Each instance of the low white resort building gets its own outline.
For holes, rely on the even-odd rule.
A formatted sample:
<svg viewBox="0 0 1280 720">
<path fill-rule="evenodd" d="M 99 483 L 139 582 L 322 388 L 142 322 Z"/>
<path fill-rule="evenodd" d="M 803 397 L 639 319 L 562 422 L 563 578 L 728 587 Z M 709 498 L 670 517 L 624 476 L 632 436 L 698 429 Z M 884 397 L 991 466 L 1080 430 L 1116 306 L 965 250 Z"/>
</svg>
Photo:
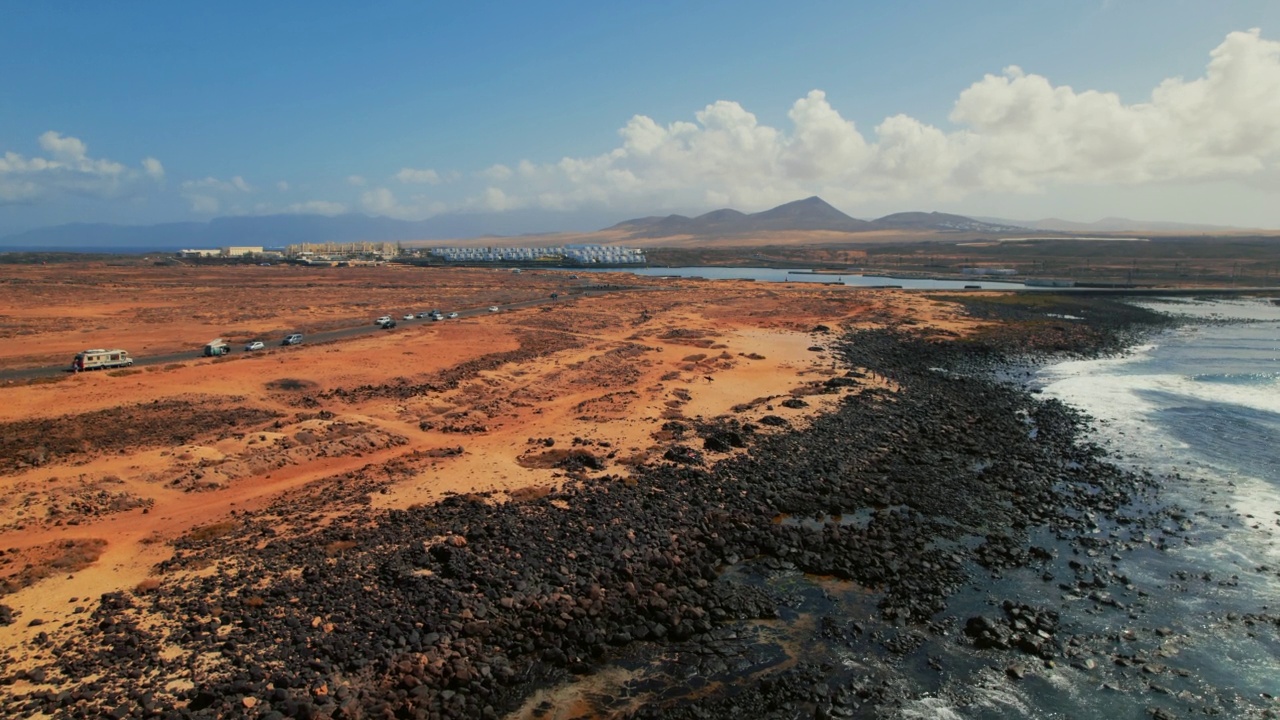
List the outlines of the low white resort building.
<svg viewBox="0 0 1280 720">
<path fill-rule="evenodd" d="M 642 249 L 599 245 L 568 245 L 553 247 L 435 247 L 426 249 L 427 254 L 445 261 L 462 263 L 509 262 L 525 263 L 544 262 L 548 263 L 559 262 L 584 265 L 638 265 L 647 262 Z"/>
</svg>

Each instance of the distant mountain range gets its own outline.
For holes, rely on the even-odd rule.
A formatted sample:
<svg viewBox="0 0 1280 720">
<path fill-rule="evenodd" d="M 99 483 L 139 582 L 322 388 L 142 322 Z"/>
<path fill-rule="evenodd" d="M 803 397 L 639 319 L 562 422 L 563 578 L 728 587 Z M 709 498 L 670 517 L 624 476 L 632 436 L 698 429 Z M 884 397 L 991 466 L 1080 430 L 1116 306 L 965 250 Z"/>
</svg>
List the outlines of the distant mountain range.
<svg viewBox="0 0 1280 720">
<path fill-rule="evenodd" d="M 606 229 L 612 231 L 622 231 L 634 238 L 655 238 L 681 236 L 727 236 L 789 231 L 828 231 L 854 233 L 878 230 L 921 230 L 1001 233 L 1025 231 L 1025 228 L 981 221 L 961 216 L 942 213 L 907 212 L 894 214 L 870 221 L 853 218 L 815 196 L 781 205 L 766 211 L 750 214 L 731 209 L 719 209 L 692 218 L 682 215 L 652 216 L 625 221 Z"/>
<path fill-rule="evenodd" d="M 333 216 L 311 215 L 226 216 L 206 222 L 185 222 L 140 226 L 77 223 L 41 228 L 0 238 L 0 249 L 124 252 L 171 251 L 186 248 L 212 248 L 232 245 L 276 247 L 306 242 L 403 241 L 474 239 L 574 232 L 587 233 L 614 220 L 604 213 L 589 215 L 525 209 L 503 213 L 442 215 L 418 222 L 355 214 Z M 853 218 L 815 196 L 752 214 L 725 208 L 692 217 L 681 215 L 652 216 L 628 220 L 606 227 L 598 241 L 611 242 L 641 241 L 668 238 L 725 238 L 783 232 L 825 231 L 847 233 L 893 230 L 908 232 L 976 233 L 1005 235 L 1030 232 L 1081 233 L 1143 232 L 1233 232 L 1240 228 L 1107 218 L 1090 224 L 1059 220 L 1019 221 L 990 217 L 972 217 L 936 212 L 901 212 L 870 220 Z"/>
<path fill-rule="evenodd" d="M 1087 223 L 1050 218 L 1036 221 L 1019 221 L 1000 218 L 975 216 L 975 220 L 999 224 L 1006 224 L 1029 229 L 1052 232 L 1078 233 L 1152 232 L 1223 233 L 1237 232 L 1250 229 L 1232 226 L 1182 223 L 1162 221 L 1146 221 L 1115 217 L 1110 217 Z"/>
<path fill-rule="evenodd" d="M 475 238 L 593 230 L 616 220 L 617 214 L 573 215 L 541 210 L 518 210 L 502 213 L 440 215 L 423 221 L 408 221 L 385 217 L 350 214 L 334 216 L 290 214 L 222 217 L 206 222 L 185 222 L 138 226 L 76 223 L 34 229 L 0 238 L 0 249 L 36 249 L 117 252 L 123 249 L 142 251 L 168 251 L 189 248 L 213 248 L 233 245 L 275 247 L 308 242 L 406 241 Z"/>
</svg>

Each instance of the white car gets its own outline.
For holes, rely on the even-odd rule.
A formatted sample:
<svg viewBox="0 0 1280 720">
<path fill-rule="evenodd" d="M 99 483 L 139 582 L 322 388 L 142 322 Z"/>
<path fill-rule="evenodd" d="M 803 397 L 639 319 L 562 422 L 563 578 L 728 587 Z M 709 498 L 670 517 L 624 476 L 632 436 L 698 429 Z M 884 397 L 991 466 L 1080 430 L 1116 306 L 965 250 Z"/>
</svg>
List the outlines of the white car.
<svg viewBox="0 0 1280 720">
<path fill-rule="evenodd" d="M 375 320 L 375 325 L 383 325 L 387 323 L 392 321 L 392 318 L 388 315 L 384 315 Z"/>
<path fill-rule="evenodd" d="M 260 341 L 255 341 L 248 343 L 245 347 L 245 351 L 252 351 L 263 350 L 265 346 L 264 342 Z"/>
<path fill-rule="evenodd" d="M 488 309 L 489 312 L 494 313 L 499 312 L 499 307 L 497 306 L 490 306 Z"/>
<path fill-rule="evenodd" d="M 458 313 L 456 312 L 451 312 L 446 316 L 450 319 L 455 319 L 459 317 Z"/>
<path fill-rule="evenodd" d="M 415 319 L 415 315 L 411 313 L 403 316 L 403 320 L 409 321 Z"/>
</svg>

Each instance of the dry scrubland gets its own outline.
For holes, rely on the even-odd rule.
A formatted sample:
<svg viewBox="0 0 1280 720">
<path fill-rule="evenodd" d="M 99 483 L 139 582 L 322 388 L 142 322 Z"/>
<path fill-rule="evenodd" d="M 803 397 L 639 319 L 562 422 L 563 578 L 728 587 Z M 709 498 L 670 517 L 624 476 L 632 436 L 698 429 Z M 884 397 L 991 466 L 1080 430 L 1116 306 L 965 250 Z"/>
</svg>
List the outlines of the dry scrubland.
<svg viewBox="0 0 1280 720">
<path fill-rule="evenodd" d="M 272 519 L 278 532 L 313 529 L 339 514 L 435 502 L 450 495 L 487 491 L 494 502 L 541 497 L 566 478 L 625 476 L 627 468 L 661 461 L 672 445 L 672 423 L 731 415 L 739 421 L 795 427 L 846 395 L 885 384 L 874 377 L 824 385 L 838 371 L 822 328 L 891 326 L 903 322 L 952 334 L 967 327 L 953 307 L 919 296 L 802 284 L 778 285 L 626 278 L 633 289 L 454 322 L 405 324 L 394 331 L 339 342 L 257 354 L 0 385 L 0 603 L 14 613 L 0 629 L 0 655 L 17 668 L 42 656 L 28 641 L 84 622 L 86 608 L 107 591 L 149 592 L 165 574 L 209 572 L 201 563 L 171 562 L 184 545 L 215 538 L 244 516 Z M 575 286 L 566 273 L 396 268 L 307 270 L 281 267 L 163 268 L 72 265 L 16 268 L 0 287 L 0 366 L 63 362 L 84 346 L 122 346 L 140 356 L 190 348 L 212 336 L 244 339 L 363 323 L 384 312 L 471 307 L 540 297 Z"/>
</svg>

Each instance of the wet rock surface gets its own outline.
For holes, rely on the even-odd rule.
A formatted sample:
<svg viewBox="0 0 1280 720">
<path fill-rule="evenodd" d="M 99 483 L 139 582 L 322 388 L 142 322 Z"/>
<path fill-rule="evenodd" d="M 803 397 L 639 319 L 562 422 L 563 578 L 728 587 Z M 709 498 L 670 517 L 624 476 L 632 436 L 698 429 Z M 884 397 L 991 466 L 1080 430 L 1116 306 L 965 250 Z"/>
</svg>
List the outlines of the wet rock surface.
<svg viewBox="0 0 1280 720">
<path fill-rule="evenodd" d="M 1079 435 L 1086 419 L 1066 406 L 990 380 L 999 347 L 942 342 L 882 329 L 825 340 L 846 363 L 894 380 L 898 389 L 846 395 L 838 409 L 803 430 L 757 435 L 729 425 L 696 428 L 709 454 L 747 446 L 749 451 L 713 462 L 689 444 L 690 428 L 673 425 L 665 462 L 622 477 L 583 478 L 529 501 L 496 503 L 484 495 L 455 496 L 432 506 L 381 512 L 357 509 L 311 532 L 278 534 L 278 518 L 244 517 L 233 532 L 205 545 L 193 544 L 163 571 L 189 566 L 203 553 L 214 571 L 175 578 L 146 596 L 103 595 L 85 624 L 65 639 L 41 639 L 53 659 L 40 669 L 45 686 L 0 700 L 4 714 L 39 712 L 70 717 L 497 717 L 516 711 L 536 692 L 635 657 L 661 657 L 661 682 L 629 697 L 624 710 L 638 717 L 873 717 L 905 703 L 917 692 L 895 668 L 913 661 L 941 673 L 948 661 L 924 652 L 937 643 L 987 654 L 1011 681 L 1030 682 L 1046 663 L 1073 663 L 1086 671 L 1121 661 L 1156 679 L 1167 672 L 1146 643 L 1117 654 L 1128 641 L 1070 628 L 1058 611 L 1016 598 L 991 598 L 984 610 L 956 615 L 950 601 L 973 583 L 1012 572 L 1042 573 L 1098 612 L 1124 613 L 1138 591 L 1104 559 L 1116 548 L 1089 535 L 1146 488 L 1145 479 L 1120 471 Z M 812 588 L 796 578 L 823 577 L 865 600 L 865 617 L 826 615 L 810 626 L 795 621 Z M 742 628 L 786 626 L 789 640 L 752 642 Z M 1047 533 L 1079 554 L 1072 562 L 1037 538 Z M 1137 530 L 1164 521 L 1133 515 L 1126 522 Z M 838 650 L 860 652 L 858 664 L 840 663 Z M 1099 349 L 1087 338 L 1075 338 L 1077 351 Z M 1176 706 L 1162 700 L 1152 707 L 1171 714 Z M 623 712 L 604 697 L 595 707 Z M 365 489 L 354 477 L 346 493 Z M 296 502 L 293 513 L 317 510 Z"/>
</svg>

